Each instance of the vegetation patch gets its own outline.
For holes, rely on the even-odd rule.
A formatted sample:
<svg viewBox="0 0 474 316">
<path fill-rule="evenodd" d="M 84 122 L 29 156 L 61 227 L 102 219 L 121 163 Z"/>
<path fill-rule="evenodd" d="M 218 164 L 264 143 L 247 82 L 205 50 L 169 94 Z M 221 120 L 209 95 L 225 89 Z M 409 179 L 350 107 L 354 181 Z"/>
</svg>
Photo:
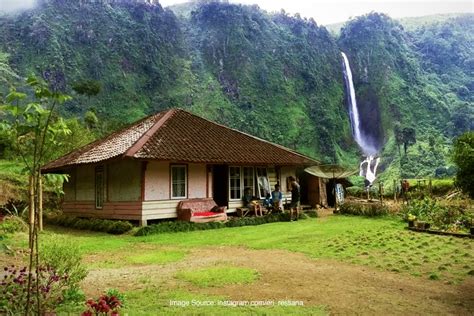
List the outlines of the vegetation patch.
<svg viewBox="0 0 474 316">
<path fill-rule="evenodd" d="M 341 205 L 338 211 L 339 214 L 356 215 L 373 217 L 374 216 L 382 216 L 388 214 L 388 209 L 386 206 L 379 203 L 355 202 L 346 202 Z"/>
<path fill-rule="evenodd" d="M 244 314 L 259 315 L 284 315 L 288 314 L 299 315 L 327 315 L 327 312 L 320 306 L 245 306 L 230 305 L 239 302 L 224 296 L 213 295 L 180 290 L 163 291 L 157 286 L 151 286 L 144 289 L 126 292 L 127 302 L 127 306 L 121 310 L 124 314 L 127 313 L 135 315 L 149 315 L 152 310 L 153 314 L 174 315 L 240 315 Z"/>
<path fill-rule="evenodd" d="M 28 226 L 27 225 L 22 218 L 15 216 L 6 216 L 0 222 L 0 235 L 3 239 L 7 234 L 12 234 L 18 232 L 24 232 L 28 230 Z"/>
<path fill-rule="evenodd" d="M 178 221 L 169 221 L 140 228 L 135 234 L 135 236 L 143 236 L 155 234 L 174 232 L 180 232 L 215 229 L 230 227 L 252 226 L 275 222 L 290 221 L 289 213 L 281 213 L 279 214 L 272 214 L 260 217 L 245 217 L 232 219 L 226 222 L 192 223 L 194 222 Z M 304 213 L 300 213 L 299 218 L 304 219 L 308 217 Z M 312 212 L 312 218 L 316 212 Z"/>
<path fill-rule="evenodd" d="M 224 266 L 219 267 L 203 268 L 200 269 L 179 272 L 176 276 L 177 278 L 191 283 L 196 286 L 204 288 L 209 287 L 219 287 L 232 284 L 248 284 L 258 279 L 259 275 L 257 271 L 252 269 L 247 268 Z"/>
<path fill-rule="evenodd" d="M 131 230 L 134 226 L 130 222 L 126 221 L 111 220 L 99 219 L 93 219 L 79 218 L 71 216 L 63 215 L 52 215 L 45 218 L 47 222 L 51 224 L 83 230 L 87 230 L 105 232 L 111 234 L 123 234 Z"/>
<path fill-rule="evenodd" d="M 452 205 L 443 205 L 433 199 L 425 198 L 422 200 L 414 200 L 408 205 L 403 208 L 401 214 L 405 220 L 424 222 L 429 223 L 431 229 L 442 231 L 455 233 L 462 232 L 469 232 L 470 227 L 474 225 L 474 214 L 472 206 L 460 205 L 450 204 Z"/>
</svg>

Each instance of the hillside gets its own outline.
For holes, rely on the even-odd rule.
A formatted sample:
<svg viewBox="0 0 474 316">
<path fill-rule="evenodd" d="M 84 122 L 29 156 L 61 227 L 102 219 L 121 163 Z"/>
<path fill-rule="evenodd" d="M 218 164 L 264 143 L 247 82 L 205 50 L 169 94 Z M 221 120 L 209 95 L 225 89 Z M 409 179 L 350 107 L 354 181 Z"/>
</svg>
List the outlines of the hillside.
<svg viewBox="0 0 474 316">
<path fill-rule="evenodd" d="M 374 13 L 346 22 L 338 39 L 313 21 L 283 14 L 269 14 L 255 6 L 246 6 L 208 1 L 164 9 L 156 2 L 136 1 L 99 2 L 93 3 L 44 0 L 38 8 L 13 16 L 0 16 L 0 52 L 9 54 L 8 64 L 22 76 L 33 72 L 48 80 L 53 88 L 72 94 L 76 98 L 63 108 L 62 116 L 83 118 L 87 111 L 95 112 L 100 126 L 93 131 L 98 136 L 151 113 L 173 107 L 181 107 L 221 123 L 301 151 L 322 161 L 358 164 L 359 152 L 352 138 L 343 82 L 341 50 L 347 53 L 354 73 L 354 81 L 366 129 L 370 130 L 381 149 L 387 176 L 421 176 L 434 175 L 434 170 L 446 171 L 449 164 L 447 157 L 451 138 L 472 127 L 473 97 L 472 91 L 473 15 L 454 17 L 408 32 L 396 21 L 384 15 Z M 102 90 L 97 96 L 88 98 L 77 94 L 71 89 L 74 83 L 91 79 L 100 82 Z M 406 141 L 407 155 L 398 149 L 404 144 L 400 136 L 405 129 L 413 129 L 417 139 Z"/>
</svg>

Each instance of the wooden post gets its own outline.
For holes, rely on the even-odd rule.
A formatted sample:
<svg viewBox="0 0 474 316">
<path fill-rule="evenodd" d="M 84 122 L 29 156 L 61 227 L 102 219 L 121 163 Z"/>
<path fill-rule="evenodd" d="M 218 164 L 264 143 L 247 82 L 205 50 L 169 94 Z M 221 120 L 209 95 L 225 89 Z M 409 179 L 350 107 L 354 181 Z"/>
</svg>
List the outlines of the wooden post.
<svg viewBox="0 0 474 316">
<path fill-rule="evenodd" d="M 393 185 L 394 199 L 395 204 L 397 201 L 397 187 L 396 180 L 393 180 Z"/>
<path fill-rule="evenodd" d="M 32 248 L 33 247 L 32 240 L 34 224 L 35 209 L 34 188 L 35 184 L 34 181 L 34 177 L 30 174 L 29 181 L 29 232 L 30 240 L 29 238 L 30 248 Z"/>
<path fill-rule="evenodd" d="M 39 231 L 42 231 L 43 229 L 43 201 L 42 182 L 42 178 L 41 173 L 38 180 L 39 182 L 38 202 L 39 200 L 38 207 L 38 218 L 39 222 L 38 223 Z"/>
<path fill-rule="evenodd" d="M 383 203 L 383 182 L 379 182 L 379 189 L 380 201 L 382 205 Z"/>
</svg>

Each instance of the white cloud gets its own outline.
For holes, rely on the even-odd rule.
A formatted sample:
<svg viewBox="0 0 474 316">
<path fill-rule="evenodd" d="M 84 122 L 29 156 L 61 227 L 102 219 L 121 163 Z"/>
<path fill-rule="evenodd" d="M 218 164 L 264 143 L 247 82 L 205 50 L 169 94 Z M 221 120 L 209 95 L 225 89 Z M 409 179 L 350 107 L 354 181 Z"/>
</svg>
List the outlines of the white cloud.
<svg viewBox="0 0 474 316">
<path fill-rule="evenodd" d="M 256 4 L 268 11 L 279 11 L 282 9 L 291 14 L 299 13 L 304 17 L 313 17 L 318 24 L 328 24 L 346 21 L 351 17 L 362 15 L 373 11 L 386 13 L 395 18 L 418 16 L 446 13 L 474 12 L 474 2 L 470 0 L 364 0 L 230 0 L 230 2 L 246 4 Z M 185 0 L 160 0 L 160 3 L 164 6 L 180 3 L 189 2 Z"/>
<path fill-rule="evenodd" d="M 36 0 L 0 0 L 0 12 L 4 12 L 9 13 L 22 10 L 30 9 L 34 7 L 36 3 Z"/>
</svg>

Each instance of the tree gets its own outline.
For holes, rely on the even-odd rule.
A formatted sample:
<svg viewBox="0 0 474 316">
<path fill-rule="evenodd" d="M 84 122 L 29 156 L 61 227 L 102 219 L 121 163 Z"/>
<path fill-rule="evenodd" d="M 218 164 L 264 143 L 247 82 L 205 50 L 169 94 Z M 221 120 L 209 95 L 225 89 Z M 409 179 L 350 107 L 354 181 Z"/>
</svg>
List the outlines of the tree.
<svg viewBox="0 0 474 316">
<path fill-rule="evenodd" d="M 84 95 L 90 98 L 92 96 L 96 96 L 101 91 L 102 87 L 100 83 L 100 82 L 93 80 L 83 80 L 73 84 L 72 87 L 75 92 L 79 94 Z"/>
<path fill-rule="evenodd" d="M 0 51 L 0 84 L 7 83 L 8 83 L 14 79 L 19 79 L 19 76 L 12 70 L 7 61 L 9 55 L 4 53 Z"/>
<path fill-rule="evenodd" d="M 402 132 L 402 136 L 404 148 L 404 151 L 405 155 L 407 154 L 407 150 L 409 146 L 415 144 L 416 142 L 416 133 L 415 129 L 410 127 L 405 127 L 407 128 L 403 128 Z"/>
<path fill-rule="evenodd" d="M 0 111 L 4 111 L 5 122 L 10 122 L 14 140 L 14 150 L 24 163 L 29 175 L 29 192 L 30 196 L 29 211 L 29 263 L 27 303 L 25 307 L 25 315 L 30 315 L 33 309 L 33 303 L 36 298 L 36 314 L 42 314 L 40 308 L 39 277 L 32 281 L 33 270 L 36 276 L 39 276 L 39 269 L 38 233 L 42 228 L 41 168 L 52 151 L 52 146 L 57 145 L 56 139 L 61 135 L 71 133 L 61 118 L 56 117 L 55 113 L 57 106 L 72 98 L 58 92 L 51 92 L 46 83 L 32 76 L 26 80 L 27 85 L 32 91 L 32 101 L 26 93 L 18 92 L 14 87 L 6 97 L 6 104 L 0 106 Z M 36 297 L 31 296 L 34 287 L 32 282 L 36 283 Z"/>
<path fill-rule="evenodd" d="M 394 127 L 394 132 L 395 142 L 397 145 L 399 153 L 400 155 L 400 147 L 403 143 L 404 149 L 405 156 L 407 154 L 407 150 L 409 146 L 415 144 L 416 142 L 416 132 L 414 128 L 408 127 L 401 128 L 400 124 L 398 122 Z"/>
<path fill-rule="evenodd" d="M 394 135 L 396 144 L 397 144 L 399 156 L 400 154 L 401 156 L 400 151 L 400 147 L 403 143 L 403 135 L 402 130 L 399 123 L 397 123 L 394 127 Z"/>
<path fill-rule="evenodd" d="M 474 132 L 470 131 L 463 134 L 457 138 L 454 142 L 452 158 L 454 163 L 457 165 L 458 169 L 456 174 L 455 185 L 462 189 L 465 192 L 472 198 L 474 198 Z"/>
</svg>

